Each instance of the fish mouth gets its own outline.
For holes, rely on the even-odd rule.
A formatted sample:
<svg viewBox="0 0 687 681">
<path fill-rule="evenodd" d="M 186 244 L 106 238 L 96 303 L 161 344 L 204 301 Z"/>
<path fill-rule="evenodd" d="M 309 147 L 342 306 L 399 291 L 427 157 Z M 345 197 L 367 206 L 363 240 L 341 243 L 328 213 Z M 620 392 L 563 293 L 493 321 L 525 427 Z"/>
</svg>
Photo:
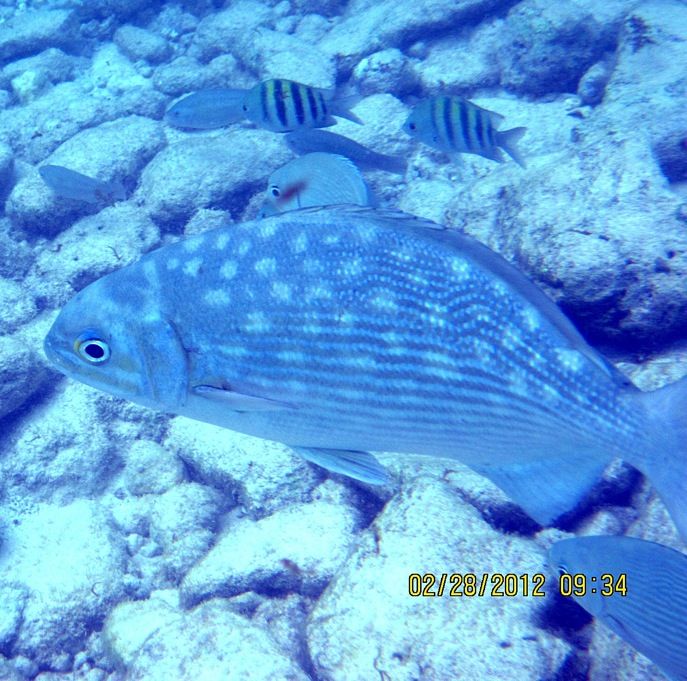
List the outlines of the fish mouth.
<svg viewBox="0 0 687 681">
<path fill-rule="evenodd" d="M 43 351 L 49 362 L 52 365 L 63 373 L 66 373 L 69 369 L 69 362 L 61 350 L 61 346 L 57 344 L 54 334 L 50 331 L 44 340 L 43 347 Z"/>
</svg>

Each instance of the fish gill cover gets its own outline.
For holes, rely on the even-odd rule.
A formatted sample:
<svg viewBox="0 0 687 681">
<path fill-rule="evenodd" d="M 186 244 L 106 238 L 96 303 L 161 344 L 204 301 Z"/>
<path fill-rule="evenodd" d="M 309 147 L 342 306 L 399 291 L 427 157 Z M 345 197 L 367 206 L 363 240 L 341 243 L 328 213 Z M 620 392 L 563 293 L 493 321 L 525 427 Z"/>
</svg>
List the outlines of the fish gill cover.
<svg viewBox="0 0 687 681">
<path fill-rule="evenodd" d="M 675 528 L 683 516 L 685 397 L 682 383 L 656 391 L 687 373 L 687 152 L 684 113 L 687 6 L 677 0 L 552 3 L 541 0 L 312 0 L 153 3 L 136 0 L 0 2 L 0 678 L 181 679 L 607 679 L 683 678 L 680 623 L 670 619 L 685 600 L 684 541 Z M 265 204 L 270 177 L 298 156 L 315 152 L 347 156 L 359 169 L 379 208 L 312 210 L 252 222 Z M 559 581 L 548 547 L 575 535 L 626 535 L 644 540 L 636 563 L 604 538 L 608 562 L 576 555 L 583 578 Z M 77 334 L 61 338 L 67 369 L 43 342 L 62 309 Z M 586 611 L 597 570 L 611 575 L 611 599 Z M 116 373 L 117 398 L 72 379 L 114 389 L 78 365 Z M 270 441 L 169 413 L 183 403 L 191 416 L 273 437 Z M 662 564 L 673 579 L 647 580 L 646 564 Z M 367 451 L 363 437 L 412 454 Z M 340 176 L 322 165 L 315 169 L 331 188 Z M 336 333 L 321 328 L 336 302 Z M 113 311 L 117 336 L 97 326 Z M 468 235 L 501 254 L 515 269 L 469 240 Z M 247 346 L 234 342 L 239 333 L 261 342 Z M 576 328 L 523 275 L 557 303 Z M 419 111 L 421 134 L 407 128 Z M 627 561 L 627 595 L 622 594 L 623 561 Z"/>
</svg>

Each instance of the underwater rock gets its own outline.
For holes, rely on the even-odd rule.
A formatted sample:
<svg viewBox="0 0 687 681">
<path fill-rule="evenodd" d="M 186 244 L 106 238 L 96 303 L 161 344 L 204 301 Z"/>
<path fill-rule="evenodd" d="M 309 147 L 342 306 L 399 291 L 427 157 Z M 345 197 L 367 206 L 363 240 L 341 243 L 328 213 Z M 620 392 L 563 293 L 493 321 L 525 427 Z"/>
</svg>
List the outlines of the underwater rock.
<svg viewBox="0 0 687 681">
<path fill-rule="evenodd" d="M 159 229 L 140 209 L 130 204 L 123 203 L 118 205 L 105 208 L 97 214 L 80 219 L 55 238 L 50 247 L 38 250 L 38 256 L 29 276 L 34 291 L 48 307 L 57 307 L 64 304 L 74 293 L 92 281 L 107 273 L 134 262 L 145 252 L 158 245 L 160 238 Z M 63 257 L 56 259 L 55 252 L 61 253 Z"/>
<path fill-rule="evenodd" d="M 264 598 L 255 610 L 251 618 L 252 623 L 266 628 L 284 653 L 298 660 L 308 660 L 308 655 L 305 634 L 308 613 L 313 604 L 310 599 L 294 593 L 278 598 Z M 235 603 L 241 596 L 231 600 Z"/>
<path fill-rule="evenodd" d="M 503 19 L 487 19 L 472 31 L 439 39 L 431 43 L 427 49 L 427 56 L 423 58 L 417 68 L 425 93 L 429 95 L 449 91 L 453 94 L 471 95 L 475 90 L 483 88 L 493 88 L 499 84 L 500 72 L 495 54 L 502 38 Z M 460 68 L 455 67 L 460 63 Z"/>
<path fill-rule="evenodd" d="M 615 49 L 622 20 L 627 9 L 626 0 L 612 0 L 603 4 L 578 0 L 574 2 L 550 4 L 547 0 L 525 0 L 516 5 L 509 13 L 500 33 L 500 46 L 496 49 L 501 68 L 501 84 L 506 88 L 521 94 L 534 95 L 576 91 L 578 82 L 585 72 L 607 52 Z"/>
<path fill-rule="evenodd" d="M 88 63 L 87 59 L 66 54 L 62 50 L 55 48 L 49 48 L 36 55 L 14 61 L 6 65 L 2 71 L 2 75 L 11 80 L 30 72 L 39 73 L 44 82 L 53 84 L 74 79 L 76 75 L 86 70 Z"/>
<path fill-rule="evenodd" d="M 206 62 L 218 55 L 231 51 L 237 59 L 242 59 L 242 50 L 246 49 L 257 34 L 258 27 L 266 23 L 270 18 L 273 10 L 264 3 L 254 0 L 239 0 L 230 4 L 226 9 L 209 15 L 201 20 L 194 35 L 192 47 L 188 54 Z"/>
<path fill-rule="evenodd" d="M 69 168 L 106 182 L 124 179 L 127 184 L 134 184 L 137 176 L 143 167 L 165 143 L 162 123 L 140 116 L 130 116 L 81 131 L 58 147 L 41 165 L 55 164 Z M 95 205 L 80 201 L 69 200 L 56 194 L 33 172 L 19 181 L 8 198 L 6 212 L 15 225 L 32 234 L 52 236 L 79 217 L 92 213 L 107 204 L 107 199 Z"/>
<path fill-rule="evenodd" d="M 38 11 L 17 12 L 10 20 L 0 25 L 0 61 L 9 61 L 14 58 L 34 53 L 49 47 L 58 47 L 67 46 L 75 42 L 78 38 L 79 24 L 75 14 L 69 10 L 59 9 L 42 9 Z"/>
<path fill-rule="evenodd" d="M 125 488 L 131 495 L 138 496 L 148 494 L 163 494 L 184 480 L 184 468 L 182 463 L 176 456 L 172 455 L 157 443 L 150 440 L 137 440 L 132 443 L 123 457 L 125 466 L 121 476 Z"/>
<path fill-rule="evenodd" d="M 216 540 L 216 532 L 221 513 L 225 511 L 229 502 L 218 490 L 192 482 L 178 485 L 153 499 L 151 507 L 149 531 L 150 539 L 160 547 L 161 553 L 157 558 L 162 579 L 155 584 L 156 588 L 160 586 L 176 585 L 189 569 L 206 555 Z"/>
<path fill-rule="evenodd" d="M 210 552 L 188 572 L 181 585 L 180 599 L 184 607 L 190 607 L 205 599 L 217 596 L 231 596 L 247 591 L 254 591 L 275 594 L 295 591 L 307 595 L 318 595 L 341 566 L 353 545 L 360 520 L 355 510 L 323 499 L 309 503 L 292 505 L 256 522 L 248 519 L 235 520 L 219 537 Z M 318 541 L 302 541 L 306 537 L 317 537 Z"/>
<path fill-rule="evenodd" d="M 364 56 L 391 46 L 405 47 L 432 34 L 455 30 L 455 26 L 465 26 L 483 19 L 492 13 L 516 4 L 516 0 L 456 0 L 449 2 L 442 0 L 426 0 L 419 12 L 416 0 L 353 0 L 347 4 L 343 19 L 335 24 L 319 45 L 324 52 L 335 57 L 342 72 L 350 71 Z"/>
<path fill-rule="evenodd" d="M 603 100 L 605 93 L 605 89 L 613 71 L 614 61 L 608 57 L 598 62 L 589 68 L 582 77 L 579 82 L 577 91 L 583 104 L 594 106 L 598 104 Z"/>
<path fill-rule="evenodd" d="M 491 678 L 518 681 L 554 677 L 570 646 L 535 627 L 536 614 L 544 599 L 530 597 L 449 597 L 450 582 L 441 598 L 409 595 L 409 574 L 476 573 L 478 587 L 483 573 L 542 573 L 543 557 L 533 542 L 514 536 L 505 536 L 490 528 L 474 510 L 440 482 L 418 478 L 393 498 L 370 528 L 361 535 L 357 547 L 310 614 L 307 635 L 315 673 L 332 680 L 369 677 L 369 669 L 401 681 L 422 678 L 451 679 Z"/>
<path fill-rule="evenodd" d="M 21 325 L 31 320 L 38 313 L 33 295 L 28 295 L 23 286 L 17 282 L 0 276 L 0 336 L 12 334 Z"/>
<path fill-rule="evenodd" d="M 50 371 L 39 363 L 37 353 L 31 346 L 26 344 L 26 340 L 20 333 L 15 336 L 3 335 L 0 328 L 0 420 L 20 407 L 36 393 L 44 387 L 51 375 Z M 0 471 L 2 468 L 2 460 L 0 460 Z M 5 300 L 1 299 L 4 307 Z"/>
<path fill-rule="evenodd" d="M 21 238 L 21 234 L 11 228 L 11 222 L 6 218 L 0 218 L 0 276 L 22 283 L 35 257 L 35 253 L 26 240 Z"/>
<path fill-rule="evenodd" d="M 223 490 L 223 494 L 241 507 L 243 513 L 254 519 L 262 518 L 292 504 L 306 503 L 311 497 L 312 492 L 319 482 L 321 474 L 299 457 L 288 447 L 280 443 L 262 440 L 207 424 L 196 422 L 183 418 L 172 418 L 164 444 L 166 449 L 177 453 L 191 473 L 193 478 L 213 487 Z"/>
<path fill-rule="evenodd" d="M 152 64 L 163 62 L 171 54 L 171 49 L 167 41 L 159 35 L 147 30 L 127 23 L 116 30 L 113 39 L 115 43 L 123 53 L 133 61 L 144 60 Z"/>
<path fill-rule="evenodd" d="M 335 59 L 317 45 L 310 44 L 296 36 L 262 28 L 253 35 L 251 40 L 237 55 L 245 67 L 256 70 L 260 79 L 266 79 L 276 76 L 289 79 L 319 88 L 332 88 L 336 82 Z"/>
<path fill-rule="evenodd" d="M 0 112 L 0 139 L 11 146 L 16 154 L 33 163 L 41 162 L 61 144 L 81 131 L 130 114 L 160 119 L 165 111 L 166 98 L 147 84 L 143 86 L 134 86 L 122 93 L 95 97 L 85 96 L 86 84 L 82 77 L 75 81 L 59 83 L 36 99 L 22 107 L 13 107 Z"/>
<path fill-rule="evenodd" d="M 32 418 L 21 421 L 1 433 L 0 477 L 3 481 L 4 499 L 11 504 L 47 502 L 56 504 L 67 503 L 78 497 L 100 495 L 121 464 L 117 451 L 118 440 L 108 437 L 107 429 L 98 423 L 99 403 L 103 398 L 95 394 L 93 390 L 67 384 L 59 387 L 49 402 L 43 401 L 33 406 Z M 25 376 L 43 375 L 46 371 L 36 357 L 31 363 L 32 375 L 24 366 Z M 16 363 L 22 360 L 22 353 L 16 351 L 10 358 Z M 45 382 L 55 382 L 54 374 L 47 372 Z"/>
<path fill-rule="evenodd" d="M 131 681 L 167 681 L 172 678 L 178 681 L 195 681 L 212 670 L 212 679 L 238 679 L 249 678 L 253 681 L 272 681 L 277 678 L 292 681 L 308 681 L 309 677 L 300 668 L 297 663 L 280 650 L 268 632 L 245 618 L 234 613 L 231 605 L 220 599 L 203 604 L 190 612 L 182 612 L 178 618 L 167 615 L 159 628 L 149 635 L 137 650 L 133 641 L 125 648 L 126 637 L 111 638 L 121 659 L 131 659 L 125 677 Z"/>
<path fill-rule="evenodd" d="M 608 125 L 632 135 L 639 131 L 648 139 L 662 172 L 669 182 L 682 182 L 687 180 L 687 129 L 684 112 L 684 94 L 687 90 L 687 74 L 683 66 L 687 59 L 687 5 L 676 0 L 650 0 L 633 8 L 626 18 L 622 28 L 616 66 L 607 86 L 603 109 L 608 118 Z"/>
<path fill-rule="evenodd" d="M 123 595 L 122 575 L 125 562 L 124 545 L 113 531 L 110 518 L 95 501 L 79 500 L 65 506 L 38 505 L 32 513 L 15 516 L 17 523 L 9 526 L 6 540 L 12 551 L 0 553 L 0 586 L 17 585 L 29 595 L 18 593 L 16 597 L 23 600 L 21 623 L 9 651 L 13 655 L 24 655 L 42 666 L 51 667 L 64 654 L 72 654 L 81 650 L 91 629 Z"/>
<path fill-rule="evenodd" d="M 398 96 L 402 96 L 414 88 L 417 78 L 413 66 L 400 50 L 394 48 L 390 48 L 375 53 L 361 60 L 355 68 L 353 74 L 353 80 L 362 96 L 378 93 L 393 93 Z"/>
<path fill-rule="evenodd" d="M 640 139 L 628 139 L 624 133 L 611 133 L 603 124 L 598 128 L 579 126 L 577 145 L 549 158 L 544 157 L 524 174 L 512 170 L 507 177 L 494 172 L 471 184 L 446 206 L 447 222 L 470 233 L 512 261 L 547 290 L 590 338 L 655 348 L 684 332 L 687 312 L 687 235 L 678 213 L 683 200 L 668 190 L 647 145 Z"/>
<path fill-rule="evenodd" d="M 226 87 L 246 89 L 254 84 L 254 79 L 241 70 L 234 56 L 230 54 L 224 54 L 216 57 L 207 64 L 203 64 L 189 55 L 183 55 L 166 64 L 162 65 L 155 70 L 152 80 L 156 88 L 168 95 L 175 96 L 210 88 Z"/>
<path fill-rule="evenodd" d="M 14 166 L 14 156 L 11 147 L 5 143 L 0 143 L 0 201 L 3 201 L 10 188 L 11 184 Z"/>
<path fill-rule="evenodd" d="M 230 208 L 233 215 L 240 213 L 254 190 L 263 188 L 265 179 L 273 169 L 289 159 L 288 149 L 275 134 L 267 131 L 233 128 L 219 134 L 190 136 L 166 147 L 144 169 L 136 196 L 145 201 L 145 208 L 155 222 L 165 229 L 181 231 L 184 222 L 199 208 Z"/>
</svg>

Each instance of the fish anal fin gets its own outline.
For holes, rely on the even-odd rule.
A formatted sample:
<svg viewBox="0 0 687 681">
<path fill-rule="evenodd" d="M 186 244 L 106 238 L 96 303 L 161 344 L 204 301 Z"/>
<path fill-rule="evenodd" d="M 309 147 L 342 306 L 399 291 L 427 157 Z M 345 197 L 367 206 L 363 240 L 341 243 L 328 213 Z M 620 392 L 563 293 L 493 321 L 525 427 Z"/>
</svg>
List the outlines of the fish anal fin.
<svg viewBox="0 0 687 681">
<path fill-rule="evenodd" d="M 583 456 L 563 457 L 555 457 L 504 466 L 470 465 L 472 469 L 491 480 L 519 505 L 535 520 L 543 526 L 550 525 L 556 518 L 573 509 L 588 493 L 601 476 L 608 462 Z"/>
</svg>

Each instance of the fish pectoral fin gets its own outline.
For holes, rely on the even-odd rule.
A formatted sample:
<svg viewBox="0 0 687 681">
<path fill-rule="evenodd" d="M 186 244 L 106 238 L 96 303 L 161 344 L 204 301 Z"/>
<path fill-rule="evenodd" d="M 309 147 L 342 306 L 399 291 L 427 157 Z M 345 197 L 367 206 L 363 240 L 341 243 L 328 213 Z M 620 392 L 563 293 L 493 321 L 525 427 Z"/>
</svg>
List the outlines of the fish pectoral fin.
<svg viewBox="0 0 687 681">
<path fill-rule="evenodd" d="M 289 409 L 296 409 L 294 405 L 279 400 L 251 395 L 238 392 L 229 388 L 226 389 L 209 385 L 197 385 L 192 388 L 192 392 L 197 396 L 225 404 L 229 408 L 241 412 L 278 411 Z"/>
<path fill-rule="evenodd" d="M 608 461 L 582 456 L 553 456 L 547 459 L 528 461 L 522 463 L 498 466 L 482 465 L 470 465 L 472 469 L 491 480 L 519 505 L 535 520 L 543 526 L 550 525 L 556 518 L 573 509 L 584 499 L 595 483 L 599 481 Z"/>
<path fill-rule="evenodd" d="M 291 447 L 292 449 L 307 461 L 318 465 L 332 472 L 339 473 L 368 484 L 379 485 L 390 483 L 391 477 L 372 454 L 363 451 L 319 448 Z"/>
</svg>

